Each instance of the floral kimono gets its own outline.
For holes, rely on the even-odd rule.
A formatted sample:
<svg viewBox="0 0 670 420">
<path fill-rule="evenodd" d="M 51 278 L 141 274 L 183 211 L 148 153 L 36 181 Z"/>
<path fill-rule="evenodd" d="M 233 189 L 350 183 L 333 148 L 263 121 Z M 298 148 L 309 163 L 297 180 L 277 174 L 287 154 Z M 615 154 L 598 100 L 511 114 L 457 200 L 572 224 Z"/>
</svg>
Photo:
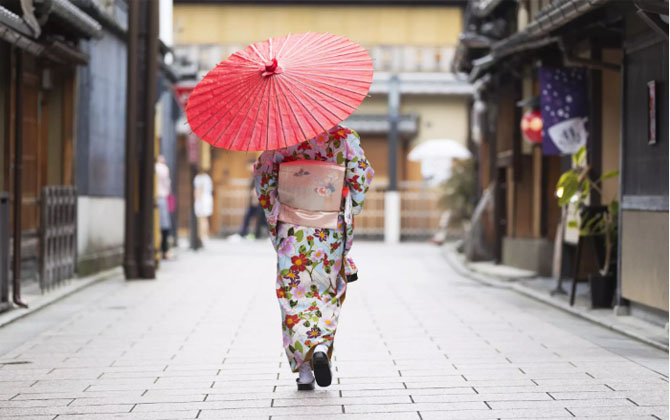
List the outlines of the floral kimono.
<svg viewBox="0 0 670 420">
<path fill-rule="evenodd" d="M 358 133 L 341 126 L 337 126 L 310 140 L 287 148 L 263 152 L 255 166 L 255 184 L 260 203 L 266 214 L 270 236 L 277 253 L 277 268 L 276 291 L 281 310 L 284 347 L 292 369 L 295 373 L 302 363 L 310 359 L 312 349 L 319 344 L 326 344 L 329 348 L 329 358 L 332 353 L 332 343 L 336 331 L 341 305 L 344 300 L 347 285 L 344 271 L 355 270 L 354 261 L 347 261 L 346 256 L 353 242 L 353 223 L 345 223 L 344 203 L 339 213 L 337 229 L 312 228 L 279 221 L 278 176 L 280 163 L 301 160 L 313 160 L 336 163 L 345 166 L 345 185 L 351 198 L 351 215 L 360 213 L 367 190 L 374 173 L 362 150 Z"/>
</svg>

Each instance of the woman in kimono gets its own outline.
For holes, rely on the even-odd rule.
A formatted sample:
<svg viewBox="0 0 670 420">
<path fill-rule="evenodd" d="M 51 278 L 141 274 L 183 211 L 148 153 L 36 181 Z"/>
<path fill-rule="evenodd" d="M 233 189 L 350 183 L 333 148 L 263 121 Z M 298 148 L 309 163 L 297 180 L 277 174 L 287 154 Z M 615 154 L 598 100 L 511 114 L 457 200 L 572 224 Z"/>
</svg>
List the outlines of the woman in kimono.
<svg viewBox="0 0 670 420">
<path fill-rule="evenodd" d="M 292 370 L 300 374 L 297 380 L 298 390 L 313 390 L 315 378 L 318 386 L 329 386 L 332 380 L 330 364 L 334 336 L 337 328 L 340 311 L 347 290 L 347 276 L 355 276 L 355 265 L 346 256 L 353 242 L 353 216 L 361 212 L 364 199 L 374 172 L 366 158 L 360 144 L 360 137 L 352 130 L 341 126 L 337 126 L 308 141 L 287 148 L 263 152 L 254 169 L 256 191 L 259 198 L 259 203 L 265 212 L 271 239 L 277 253 L 277 268 L 276 291 L 281 310 L 284 347 Z M 336 193 L 343 195 L 335 212 L 334 228 L 321 228 L 292 223 L 283 220 L 300 220 L 285 217 L 279 198 L 280 164 L 290 162 L 301 165 L 300 169 L 295 168 L 293 175 L 297 177 L 305 174 L 305 181 L 317 167 L 299 161 L 326 162 L 343 167 L 344 188 Z M 322 182 L 314 188 L 314 193 L 324 196 L 336 191 L 332 184 Z"/>
</svg>

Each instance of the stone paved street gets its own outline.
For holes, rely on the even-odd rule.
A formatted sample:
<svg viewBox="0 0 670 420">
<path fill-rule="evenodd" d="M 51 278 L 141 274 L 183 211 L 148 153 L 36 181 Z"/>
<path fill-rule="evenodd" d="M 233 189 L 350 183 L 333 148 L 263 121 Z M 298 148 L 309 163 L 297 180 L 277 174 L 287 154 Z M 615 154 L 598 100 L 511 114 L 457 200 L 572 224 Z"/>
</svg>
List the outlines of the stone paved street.
<svg viewBox="0 0 670 420">
<path fill-rule="evenodd" d="M 477 419 L 668 418 L 668 354 L 511 292 L 471 281 L 454 273 L 434 246 L 413 244 L 391 247 L 376 243 L 359 242 L 353 247 L 362 279 L 350 285 L 336 341 L 334 385 L 311 393 L 298 393 L 281 346 L 279 309 L 275 299 L 273 254 L 268 242 L 232 244 L 215 240 L 207 250 L 194 254 L 183 251 L 178 260 L 164 264 L 156 281 L 125 282 L 119 279 L 104 281 L 0 330 L 0 418 L 57 420 L 150 419 L 379 419 L 390 420 Z"/>
</svg>

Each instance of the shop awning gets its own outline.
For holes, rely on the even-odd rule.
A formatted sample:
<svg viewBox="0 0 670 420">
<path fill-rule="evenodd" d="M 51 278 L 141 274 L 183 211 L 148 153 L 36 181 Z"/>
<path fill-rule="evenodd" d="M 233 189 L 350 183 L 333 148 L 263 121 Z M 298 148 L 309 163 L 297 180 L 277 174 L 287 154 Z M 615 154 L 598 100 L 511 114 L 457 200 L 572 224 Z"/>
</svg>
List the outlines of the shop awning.
<svg viewBox="0 0 670 420">
<path fill-rule="evenodd" d="M 480 17 L 485 17 L 491 13 L 495 8 L 503 2 L 503 0 L 479 0 L 476 4 L 471 10 L 474 15 Z"/>
<path fill-rule="evenodd" d="M 30 38 L 32 33 L 30 29 L 23 21 L 20 17 L 2 6 L 0 6 L 0 39 L 36 55 L 42 54 L 44 47 Z"/>
<path fill-rule="evenodd" d="M 489 68 L 503 58 L 519 52 L 541 48 L 553 43 L 558 42 L 559 38 L 550 36 L 551 33 L 574 20 L 599 8 L 614 0 L 557 0 L 541 10 L 532 22 L 522 30 L 494 44 L 489 54 L 473 61 L 474 66 L 469 78 L 471 82 L 477 79 Z"/>
<path fill-rule="evenodd" d="M 52 5 L 50 11 L 55 17 L 65 22 L 74 30 L 86 37 L 99 39 L 103 37 L 102 26 L 97 21 L 89 16 L 68 0 L 52 0 Z"/>
<path fill-rule="evenodd" d="M 73 4 L 92 17 L 102 25 L 112 32 L 113 32 L 120 36 L 125 36 L 127 33 L 127 21 L 116 18 L 107 12 L 97 0 L 71 0 Z"/>
</svg>

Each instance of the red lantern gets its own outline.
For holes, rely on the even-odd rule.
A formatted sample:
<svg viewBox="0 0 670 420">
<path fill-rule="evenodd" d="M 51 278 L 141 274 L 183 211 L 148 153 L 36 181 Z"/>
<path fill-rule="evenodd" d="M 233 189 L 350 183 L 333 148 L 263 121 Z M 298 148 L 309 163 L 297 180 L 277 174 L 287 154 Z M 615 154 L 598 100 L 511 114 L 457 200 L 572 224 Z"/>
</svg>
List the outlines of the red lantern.
<svg viewBox="0 0 670 420">
<path fill-rule="evenodd" d="M 521 122 L 521 129 L 523 134 L 527 140 L 533 143 L 542 143 L 542 127 L 543 125 L 541 113 L 539 110 L 533 110 L 531 111 L 527 111 L 523 116 Z"/>
</svg>

